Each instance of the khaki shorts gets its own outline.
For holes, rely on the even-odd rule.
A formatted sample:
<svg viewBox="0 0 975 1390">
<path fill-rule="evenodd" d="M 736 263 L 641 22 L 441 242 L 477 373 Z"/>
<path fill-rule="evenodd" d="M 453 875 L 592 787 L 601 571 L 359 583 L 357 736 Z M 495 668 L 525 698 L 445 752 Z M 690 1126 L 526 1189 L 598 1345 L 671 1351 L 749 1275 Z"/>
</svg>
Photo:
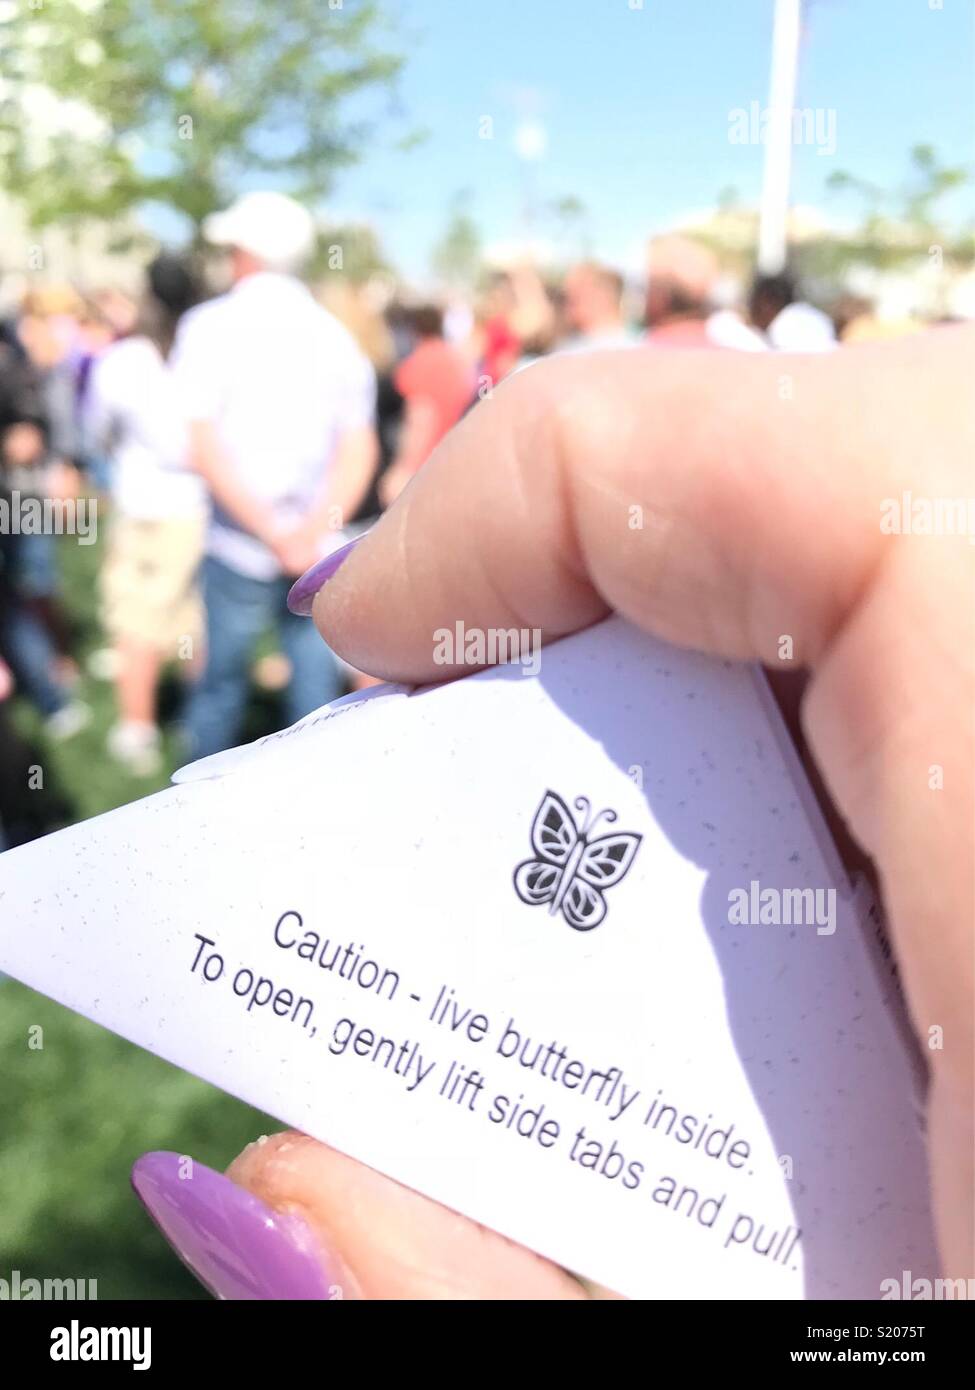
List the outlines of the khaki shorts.
<svg viewBox="0 0 975 1390">
<path fill-rule="evenodd" d="M 111 527 L 101 575 L 102 621 L 112 642 L 132 639 L 156 648 L 165 655 L 190 659 L 200 651 L 203 634 L 203 615 L 197 580 L 206 526 L 204 517 L 149 520 L 116 517 Z"/>
</svg>

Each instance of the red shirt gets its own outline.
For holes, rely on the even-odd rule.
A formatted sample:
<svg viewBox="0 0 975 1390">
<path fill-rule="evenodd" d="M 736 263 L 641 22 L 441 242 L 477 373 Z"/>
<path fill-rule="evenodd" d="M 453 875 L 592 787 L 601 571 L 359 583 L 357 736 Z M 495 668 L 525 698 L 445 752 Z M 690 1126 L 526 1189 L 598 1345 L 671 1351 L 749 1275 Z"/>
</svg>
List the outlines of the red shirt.
<svg viewBox="0 0 975 1390">
<path fill-rule="evenodd" d="M 481 367 L 484 375 L 489 378 L 492 385 L 496 385 L 510 371 L 521 354 L 521 341 L 502 316 L 495 316 L 484 323 L 484 347 Z"/>
<path fill-rule="evenodd" d="M 431 445 L 435 445 L 459 419 L 471 401 L 475 389 L 472 370 L 460 352 L 450 344 L 438 337 L 422 341 L 397 369 L 394 375 L 394 384 L 404 400 L 423 399 L 434 407 L 437 419 L 436 432 Z"/>
</svg>

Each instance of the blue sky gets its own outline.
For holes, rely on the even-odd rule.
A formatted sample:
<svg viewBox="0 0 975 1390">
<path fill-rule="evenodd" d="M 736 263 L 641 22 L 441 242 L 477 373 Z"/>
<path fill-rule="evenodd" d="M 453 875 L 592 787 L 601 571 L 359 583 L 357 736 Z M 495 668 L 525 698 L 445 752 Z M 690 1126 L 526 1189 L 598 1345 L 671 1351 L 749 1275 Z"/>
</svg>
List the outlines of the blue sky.
<svg viewBox="0 0 975 1390">
<path fill-rule="evenodd" d="M 392 259 L 411 275 L 423 275 L 455 192 L 469 190 L 471 211 L 488 242 L 518 237 L 525 228 L 526 177 L 536 206 L 568 194 L 580 198 L 589 210 L 596 251 L 612 261 L 633 264 L 647 235 L 713 203 L 721 189 L 734 185 L 745 200 L 755 201 L 760 187 L 763 146 L 729 142 L 729 112 L 766 102 L 773 0 L 642 0 L 562 0 L 400 0 L 401 46 L 409 55 L 400 90 L 405 123 L 428 131 L 426 140 L 411 152 L 397 152 L 388 136 L 371 146 L 361 166 L 340 175 L 330 204 L 337 213 L 374 222 Z M 910 146 L 931 142 L 946 161 L 964 163 L 975 159 L 975 13 L 970 0 L 900 0 L 808 0 L 797 103 L 835 121 L 835 153 L 800 145 L 794 153 L 794 200 L 821 208 L 831 220 L 847 220 L 858 211 L 855 201 L 824 189 L 830 171 L 841 168 L 893 188 L 905 179 Z M 527 169 L 513 149 L 515 129 L 527 119 L 545 126 L 547 153 Z M 952 219 L 973 215 L 970 189 L 945 206 Z M 485 116 L 493 121 L 493 139 L 479 138 Z"/>
</svg>

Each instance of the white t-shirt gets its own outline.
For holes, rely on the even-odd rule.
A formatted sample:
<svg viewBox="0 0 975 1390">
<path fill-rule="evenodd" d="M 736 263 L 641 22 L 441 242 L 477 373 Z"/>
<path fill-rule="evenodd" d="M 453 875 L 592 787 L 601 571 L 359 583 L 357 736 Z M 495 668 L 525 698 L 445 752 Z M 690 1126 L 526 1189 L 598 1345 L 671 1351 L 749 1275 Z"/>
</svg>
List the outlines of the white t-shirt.
<svg viewBox="0 0 975 1390">
<path fill-rule="evenodd" d="M 759 352 L 768 352 L 771 346 L 765 336 L 731 309 L 718 309 L 710 314 L 706 321 L 706 331 L 708 339 L 717 347 L 740 351 Z"/>
<path fill-rule="evenodd" d="M 93 446 L 108 453 L 114 464 L 112 490 L 114 504 L 120 514 L 145 521 L 199 515 L 206 510 L 206 494 L 201 478 L 187 470 L 187 437 L 171 372 L 155 345 L 146 337 L 132 336 L 112 345 L 93 365 L 88 384 L 83 427 Z"/>
<path fill-rule="evenodd" d="M 220 443 L 247 492 L 267 502 L 269 512 L 283 525 L 296 524 L 321 497 L 331 460 L 344 432 L 373 423 L 376 393 L 374 369 L 349 332 L 294 277 L 264 272 L 246 277 L 228 293 L 192 310 L 183 318 L 171 359 L 186 419 L 212 421 Z M 272 579 L 282 573 L 271 550 L 215 507 L 207 550 L 237 572 L 259 579 Z"/>
<path fill-rule="evenodd" d="M 787 305 L 770 324 L 767 331 L 769 340 L 773 348 L 780 351 L 799 353 L 830 352 L 838 346 L 832 321 L 824 312 L 800 300 Z"/>
</svg>

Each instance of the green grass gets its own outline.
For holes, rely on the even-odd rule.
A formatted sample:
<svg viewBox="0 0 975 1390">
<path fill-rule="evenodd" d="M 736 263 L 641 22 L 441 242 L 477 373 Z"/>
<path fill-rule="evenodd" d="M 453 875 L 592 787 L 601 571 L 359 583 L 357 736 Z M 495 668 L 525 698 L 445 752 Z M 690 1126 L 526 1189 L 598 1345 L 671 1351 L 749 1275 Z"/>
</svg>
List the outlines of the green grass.
<svg viewBox="0 0 975 1390">
<path fill-rule="evenodd" d="M 130 1190 L 128 1178 L 131 1164 L 141 1153 L 154 1148 L 173 1149 L 217 1168 L 224 1168 L 245 1143 L 277 1125 L 246 1106 L 14 982 L 0 982 L 0 1279 L 19 1269 L 21 1277 L 97 1279 L 99 1298 L 203 1298 L 207 1296 L 173 1255 Z M 128 776 L 104 752 L 104 736 L 114 716 L 111 687 L 83 675 L 78 693 L 93 709 L 93 723 L 73 740 L 46 745 L 38 718 L 20 701 L 13 712 L 18 729 L 38 750 L 46 785 L 37 794 L 58 805 L 58 819 L 82 820 L 149 793 L 166 784 L 169 770 L 154 780 Z M 97 627 L 95 585 L 100 546 L 79 546 L 66 539 L 60 548 L 65 601 L 80 662 L 104 641 Z M 181 757 L 176 736 L 169 734 L 165 746 L 172 768 Z M 255 703 L 251 726 L 265 725 L 272 712 Z M 43 1048 L 29 1047 L 32 1027 L 43 1029 Z"/>
<path fill-rule="evenodd" d="M 0 987 L 0 1116 L 0 1279 L 17 1269 L 26 1277 L 98 1279 L 98 1298 L 206 1298 L 205 1293 L 172 1254 L 129 1188 L 129 1172 L 134 1159 L 149 1149 L 174 1149 L 219 1169 L 225 1167 L 243 1145 L 275 1125 L 233 1099 L 10 980 Z M 43 1048 L 29 1047 L 36 1026 L 42 1029 Z"/>
</svg>

